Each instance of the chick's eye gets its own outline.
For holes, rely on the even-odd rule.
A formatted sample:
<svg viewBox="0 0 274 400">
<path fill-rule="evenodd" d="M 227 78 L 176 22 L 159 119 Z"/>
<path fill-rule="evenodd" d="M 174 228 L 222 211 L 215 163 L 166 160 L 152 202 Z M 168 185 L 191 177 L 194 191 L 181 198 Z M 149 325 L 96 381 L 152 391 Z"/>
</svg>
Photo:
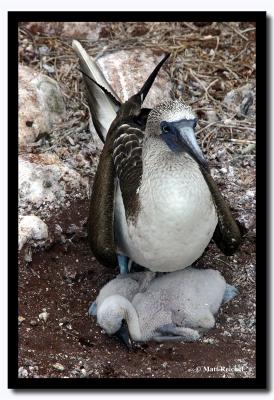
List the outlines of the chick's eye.
<svg viewBox="0 0 274 400">
<path fill-rule="evenodd" d="M 195 118 L 193 124 L 193 128 L 197 128 L 196 127 L 198 120 L 199 119 Z"/>
<path fill-rule="evenodd" d="M 167 125 L 163 125 L 161 128 L 163 133 L 168 133 L 170 130 L 168 126 Z"/>
</svg>

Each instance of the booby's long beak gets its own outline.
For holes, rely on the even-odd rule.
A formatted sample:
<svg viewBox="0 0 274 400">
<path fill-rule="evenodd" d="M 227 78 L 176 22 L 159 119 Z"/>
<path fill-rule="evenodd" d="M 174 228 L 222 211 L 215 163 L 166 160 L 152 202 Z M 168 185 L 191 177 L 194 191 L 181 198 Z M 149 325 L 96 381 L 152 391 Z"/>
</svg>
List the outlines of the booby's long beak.
<svg viewBox="0 0 274 400">
<path fill-rule="evenodd" d="M 180 152 L 184 151 L 188 153 L 200 166 L 208 170 L 208 165 L 206 160 L 196 140 L 194 129 L 194 125 L 196 124 L 196 120 L 194 119 L 192 120 L 184 120 L 171 122 L 167 122 L 163 121 L 161 125 L 162 132 L 160 136 L 166 143 L 172 151 L 176 152 Z"/>
<path fill-rule="evenodd" d="M 132 347 L 131 339 L 130 338 L 128 329 L 127 324 L 125 320 L 123 320 L 120 328 L 115 334 L 116 338 L 117 336 L 121 342 L 126 345 L 126 347 L 130 350 Z"/>
</svg>

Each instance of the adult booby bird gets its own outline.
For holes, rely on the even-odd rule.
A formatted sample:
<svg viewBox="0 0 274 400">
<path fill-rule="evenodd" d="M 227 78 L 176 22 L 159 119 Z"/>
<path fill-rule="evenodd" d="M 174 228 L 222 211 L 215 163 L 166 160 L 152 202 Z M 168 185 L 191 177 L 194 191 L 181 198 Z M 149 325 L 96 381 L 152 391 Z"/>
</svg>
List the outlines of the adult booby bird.
<svg viewBox="0 0 274 400">
<path fill-rule="evenodd" d="M 128 262 L 132 261 L 153 271 L 170 272 L 188 267 L 201 256 L 212 237 L 220 249 L 227 255 L 234 254 L 240 243 L 241 235 L 237 225 L 210 173 L 207 162 L 196 140 L 194 131 L 197 119 L 192 109 L 181 100 L 165 101 L 157 106 L 153 110 L 143 109 L 142 104 L 160 68 L 168 56 L 161 61 L 149 77 L 139 92 L 123 103 L 119 101 L 96 64 L 86 53 L 80 44 L 74 41 L 73 46 L 79 56 L 81 68 L 87 85 L 90 110 L 98 133 L 102 139 L 109 123 L 110 124 L 100 158 L 93 186 L 90 204 L 88 227 L 88 236 L 92 251 L 99 262 L 106 266 L 115 267 L 119 264 L 120 272 L 127 272 Z M 95 95 L 101 91 L 100 100 Z"/>
</svg>

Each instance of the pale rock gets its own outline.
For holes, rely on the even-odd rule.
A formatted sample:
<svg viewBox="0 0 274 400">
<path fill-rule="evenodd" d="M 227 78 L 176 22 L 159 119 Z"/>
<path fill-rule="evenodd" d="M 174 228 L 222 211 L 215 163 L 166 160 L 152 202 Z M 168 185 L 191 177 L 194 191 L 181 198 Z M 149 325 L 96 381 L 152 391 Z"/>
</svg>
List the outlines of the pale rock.
<svg viewBox="0 0 274 400">
<path fill-rule="evenodd" d="M 218 117 L 216 111 L 214 110 L 209 110 L 205 112 L 207 121 L 210 123 L 216 122 L 218 121 Z"/>
<path fill-rule="evenodd" d="M 86 39 L 91 41 L 95 41 L 99 39 L 102 30 L 108 23 L 88 22 L 28 22 L 25 26 L 26 29 L 31 31 L 34 35 L 39 34 L 50 36 L 55 36 L 71 38 L 76 39 Z"/>
<path fill-rule="evenodd" d="M 81 368 L 81 369 L 80 373 L 81 377 L 86 377 L 87 376 L 87 372 L 85 368 Z"/>
<path fill-rule="evenodd" d="M 247 203 L 251 204 L 255 202 L 255 190 L 248 190 L 239 200 L 239 204 L 243 204 Z"/>
<path fill-rule="evenodd" d="M 28 376 L 28 371 L 23 367 L 19 367 L 18 372 L 18 378 L 27 378 Z"/>
<path fill-rule="evenodd" d="M 62 122 L 65 116 L 65 106 L 63 98 L 57 82 L 45 75 L 38 73 L 31 68 L 23 65 L 19 65 L 19 152 L 27 151 L 28 145 L 34 142 L 41 135 L 52 130 L 54 126 Z"/>
<path fill-rule="evenodd" d="M 234 170 L 233 166 L 230 166 L 229 164 L 228 168 L 228 172 L 227 177 L 231 178 L 234 177 Z"/>
<path fill-rule="evenodd" d="M 40 46 L 38 49 L 39 53 L 41 56 L 46 55 L 48 55 L 50 52 L 50 50 L 48 46 L 44 44 L 45 45 Z"/>
<path fill-rule="evenodd" d="M 246 192 L 246 196 L 252 198 L 256 197 L 255 196 L 255 190 L 247 190 Z"/>
<path fill-rule="evenodd" d="M 55 72 L 55 67 L 48 64 L 43 64 L 43 69 L 44 69 L 49 73 L 51 74 Z"/>
<path fill-rule="evenodd" d="M 212 338 L 204 338 L 203 341 L 204 343 L 213 344 L 215 343 L 214 339 Z"/>
<path fill-rule="evenodd" d="M 84 39 L 92 41 L 95 41 L 99 39 L 102 29 L 106 24 L 95 22 L 63 22 L 63 25 L 61 35 L 63 37 L 67 37 L 75 39 Z"/>
<path fill-rule="evenodd" d="M 251 214 L 243 214 L 238 217 L 238 221 L 246 228 L 244 229 L 250 230 L 255 227 L 256 223 L 256 219 L 255 215 Z M 245 199 L 244 201 L 240 202 L 241 203 L 245 203 Z"/>
<path fill-rule="evenodd" d="M 40 313 L 38 317 L 40 318 L 38 319 L 45 321 L 43 322 L 47 322 L 49 315 L 50 314 L 46 311 L 42 311 L 44 312 Z"/>
<path fill-rule="evenodd" d="M 19 158 L 19 208 L 26 208 L 30 203 L 33 208 L 38 208 L 47 203 L 52 203 L 58 205 L 64 202 L 66 195 L 70 193 L 88 191 L 88 178 L 81 177 L 80 174 L 65 164 L 54 154 L 48 154 L 32 154 L 21 156 Z"/>
<path fill-rule="evenodd" d="M 217 156 L 219 160 L 223 160 L 225 158 L 226 154 L 226 150 L 224 149 L 219 149 L 217 152 Z"/>
<path fill-rule="evenodd" d="M 64 371 L 65 369 L 65 368 L 62 364 L 57 362 L 57 363 L 54 364 L 53 367 L 55 370 L 60 371 Z"/>
<path fill-rule="evenodd" d="M 155 55 L 151 50 L 140 48 L 141 49 L 127 50 L 123 50 L 113 53 L 107 54 L 99 58 L 97 61 L 105 77 L 122 101 L 124 101 L 139 91 L 148 77 L 155 67 L 163 57 L 164 53 L 160 55 Z M 153 84 L 151 89 L 144 103 L 144 107 L 152 108 L 160 102 L 164 100 L 170 99 L 170 95 L 172 88 L 171 81 L 167 73 L 162 69 L 161 69 Z"/>
<path fill-rule="evenodd" d="M 19 250 L 21 250 L 25 243 L 29 241 L 30 240 L 46 240 L 48 237 L 48 229 L 46 224 L 38 217 L 34 215 L 27 215 L 29 216 L 24 216 L 21 220 L 19 224 Z"/>
<path fill-rule="evenodd" d="M 235 89 L 226 94 L 223 102 L 229 109 L 235 112 L 238 116 L 255 115 L 255 83 L 250 83 Z"/>
</svg>

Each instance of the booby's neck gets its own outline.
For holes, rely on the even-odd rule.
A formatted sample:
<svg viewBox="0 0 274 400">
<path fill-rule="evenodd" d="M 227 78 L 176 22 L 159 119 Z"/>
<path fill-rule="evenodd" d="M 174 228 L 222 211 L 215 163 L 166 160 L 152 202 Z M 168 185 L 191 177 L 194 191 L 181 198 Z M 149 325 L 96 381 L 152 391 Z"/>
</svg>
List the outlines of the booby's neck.
<svg viewBox="0 0 274 400">
<path fill-rule="evenodd" d="M 151 169 L 153 165 L 155 168 L 165 174 L 172 173 L 180 172 L 181 175 L 183 170 L 184 171 L 193 169 L 198 171 L 199 167 L 197 163 L 192 159 L 190 155 L 185 152 L 175 152 L 171 151 L 164 141 L 159 137 L 151 136 L 147 135 L 144 139 L 143 146 L 143 171 L 144 177 Z"/>
</svg>

